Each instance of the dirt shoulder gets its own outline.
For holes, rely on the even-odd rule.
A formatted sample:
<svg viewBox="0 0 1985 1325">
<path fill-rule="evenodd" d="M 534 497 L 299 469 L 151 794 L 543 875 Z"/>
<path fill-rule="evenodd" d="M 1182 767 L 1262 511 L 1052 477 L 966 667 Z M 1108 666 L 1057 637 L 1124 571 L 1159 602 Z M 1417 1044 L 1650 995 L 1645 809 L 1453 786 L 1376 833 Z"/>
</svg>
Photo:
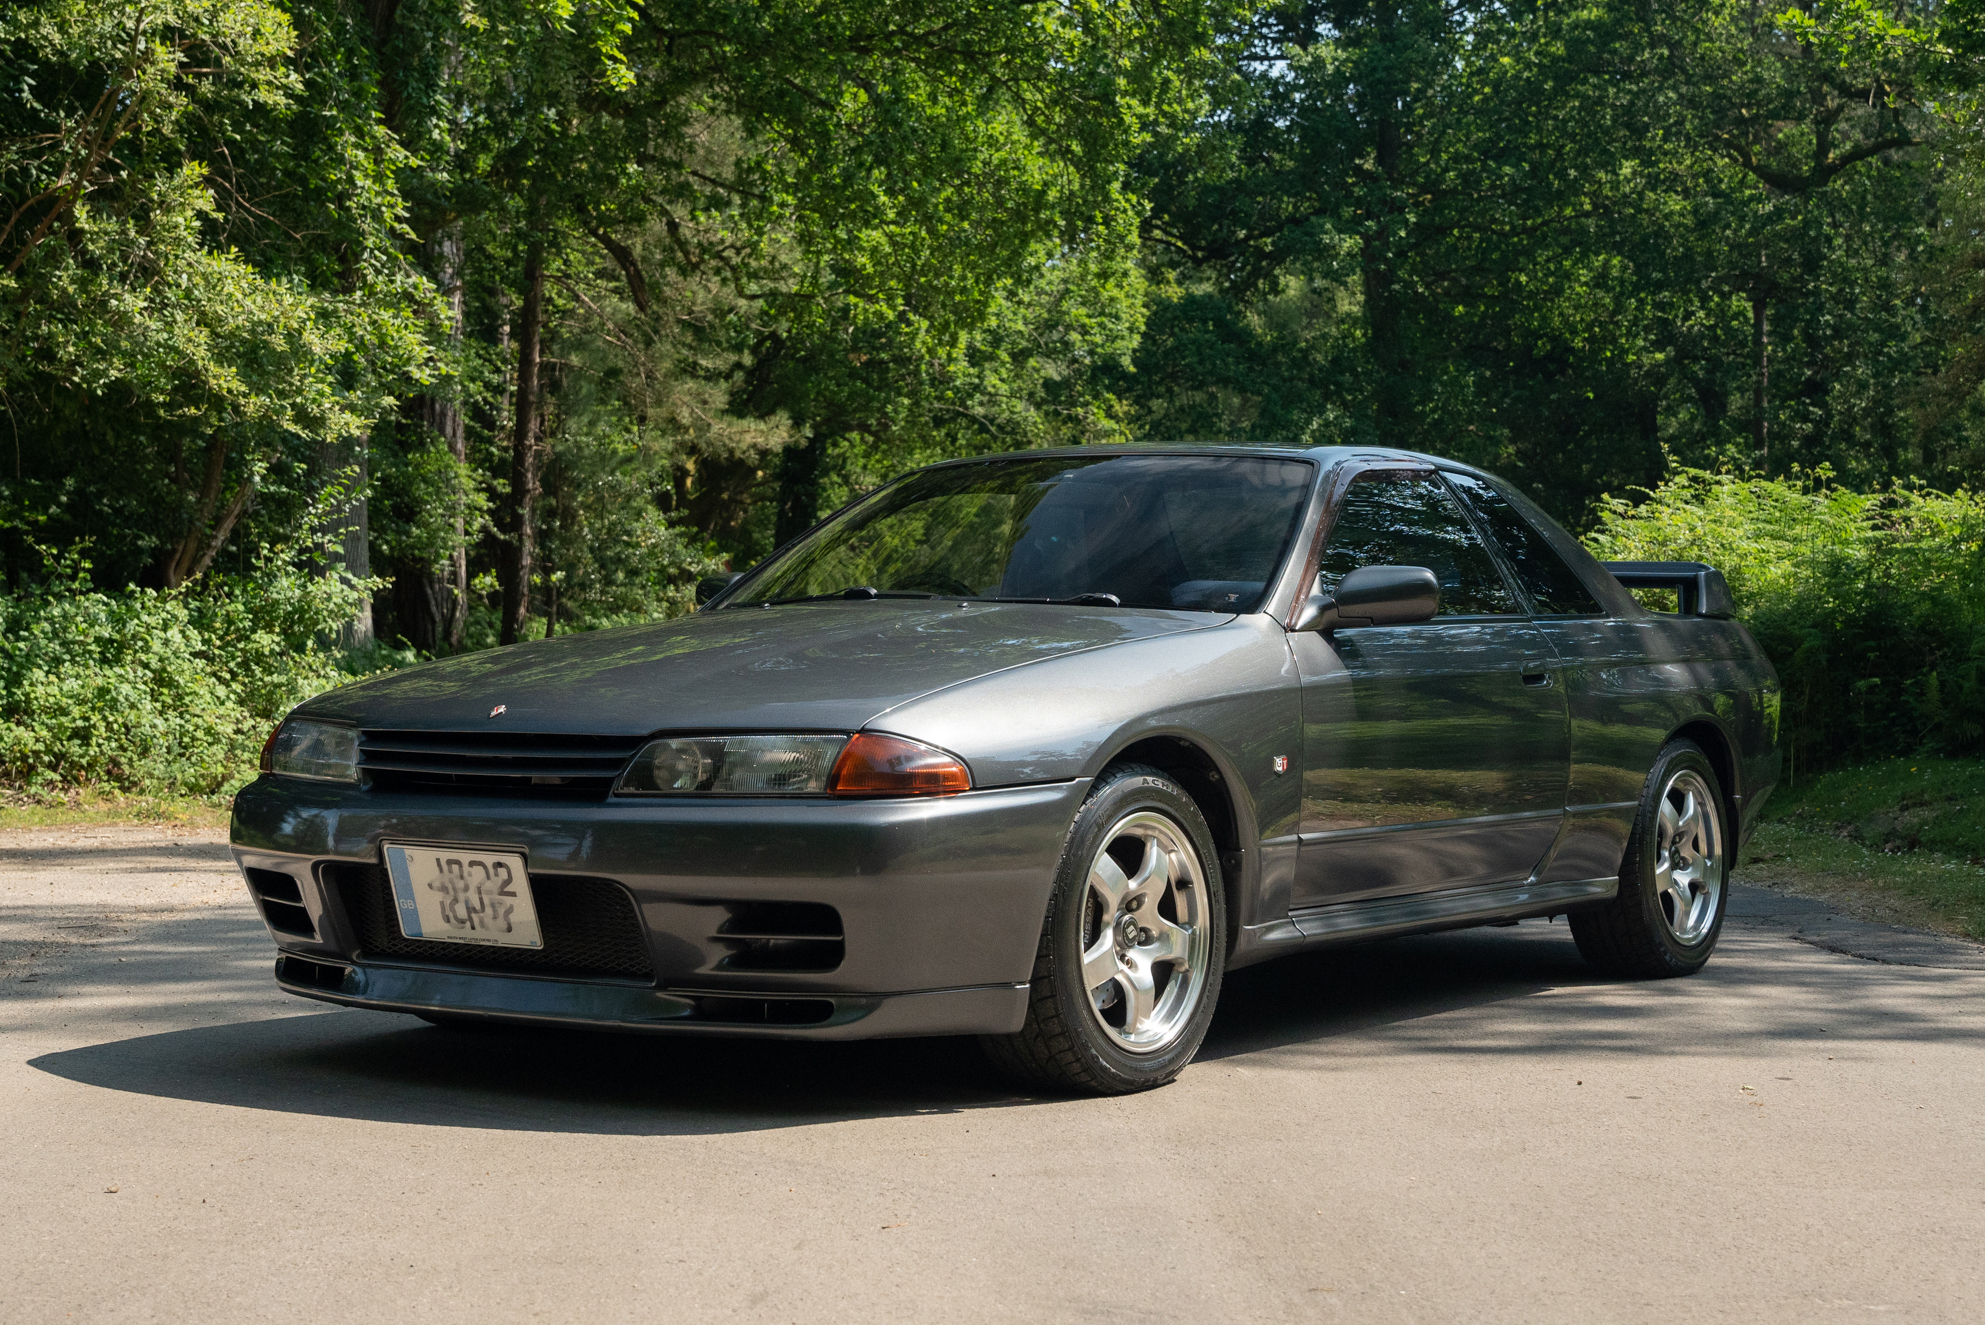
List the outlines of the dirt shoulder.
<svg viewBox="0 0 1985 1325">
<path fill-rule="evenodd" d="M 56 801 L 35 800 L 22 794 L 0 791 L 0 851 L 4 851 L 8 833 L 24 831 L 96 828 L 153 827 L 173 832 L 191 831 L 226 836 L 230 814 L 228 798 L 101 797 L 80 792 Z"/>
</svg>

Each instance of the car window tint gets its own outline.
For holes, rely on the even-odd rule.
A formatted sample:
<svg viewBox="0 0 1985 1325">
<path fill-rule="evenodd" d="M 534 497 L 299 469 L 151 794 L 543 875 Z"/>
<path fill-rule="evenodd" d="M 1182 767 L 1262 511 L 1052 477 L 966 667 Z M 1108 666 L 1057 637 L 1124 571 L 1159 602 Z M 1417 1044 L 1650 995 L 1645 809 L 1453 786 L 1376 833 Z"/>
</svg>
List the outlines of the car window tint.
<svg viewBox="0 0 1985 1325">
<path fill-rule="evenodd" d="M 1319 590 L 1328 593 L 1350 570 L 1375 565 L 1421 566 L 1433 571 L 1441 585 L 1439 615 L 1514 615 L 1522 611 L 1475 531 L 1443 485 L 1432 476 L 1382 473 L 1359 478 L 1346 490 L 1319 565 Z"/>
<path fill-rule="evenodd" d="M 1448 477 L 1484 521 L 1494 542 L 1503 552 L 1541 615 L 1598 615 L 1604 610 L 1581 580 L 1529 521 L 1501 494 L 1484 481 L 1469 475 L 1449 473 Z"/>
<path fill-rule="evenodd" d="M 1287 532 L 1280 519 L 1259 519 L 1250 504 L 1255 494 L 1244 486 L 1207 486 L 1164 491 L 1161 496 L 1167 522 L 1187 573 L 1198 580 L 1234 580 L 1256 575 L 1276 558 Z"/>
<path fill-rule="evenodd" d="M 1289 544 L 1315 471 L 1309 462 L 1240 456 L 1146 456 L 1004 460 L 940 468 L 913 475 L 820 527 L 767 567 L 732 606 L 825 594 L 863 585 L 883 592 L 1035 600 L 1110 593 L 1129 606 L 1232 612 L 1255 611 Z"/>
</svg>

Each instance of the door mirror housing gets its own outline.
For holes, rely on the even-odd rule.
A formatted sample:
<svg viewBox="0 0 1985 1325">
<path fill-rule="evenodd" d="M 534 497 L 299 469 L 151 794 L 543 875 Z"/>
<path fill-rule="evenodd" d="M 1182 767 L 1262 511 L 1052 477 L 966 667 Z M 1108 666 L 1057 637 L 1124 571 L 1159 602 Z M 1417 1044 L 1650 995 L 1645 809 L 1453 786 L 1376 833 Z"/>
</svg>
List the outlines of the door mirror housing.
<svg viewBox="0 0 1985 1325">
<path fill-rule="evenodd" d="M 699 607 L 707 603 L 726 590 L 742 576 L 742 572 L 730 572 L 705 578 L 698 581 L 695 592 L 695 602 Z"/>
<path fill-rule="evenodd" d="M 1313 594 L 1304 605 L 1293 629 L 1328 634 L 1338 629 L 1417 622 L 1432 619 L 1438 610 L 1440 588 L 1438 578 L 1427 568 L 1411 566 L 1367 566 L 1352 571 L 1343 577 L 1332 594 Z"/>
</svg>

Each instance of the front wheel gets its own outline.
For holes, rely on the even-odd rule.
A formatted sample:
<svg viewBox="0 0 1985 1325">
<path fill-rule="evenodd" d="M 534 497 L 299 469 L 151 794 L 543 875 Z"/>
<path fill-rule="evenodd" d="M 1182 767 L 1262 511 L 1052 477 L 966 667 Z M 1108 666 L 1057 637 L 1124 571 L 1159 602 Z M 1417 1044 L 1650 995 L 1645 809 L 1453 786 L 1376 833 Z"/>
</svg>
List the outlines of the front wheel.
<svg viewBox="0 0 1985 1325">
<path fill-rule="evenodd" d="M 1015 1035 L 984 1037 L 987 1050 L 997 1066 L 1032 1084 L 1096 1094 L 1125 1094 L 1161 1085 L 1175 1078 L 1196 1052 L 1210 1023 L 1225 965 L 1225 903 L 1212 836 L 1198 807 L 1181 787 L 1154 768 L 1129 766 L 1104 774 L 1079 811 L 1069 836 L 1038 944 L 1026 1023 Z"/>
<path fill-rule="evenodd" d="M 1649 777 L 1625 853 L 1618 895 L 1604 906 L 1570 915 L 1571 929 L 1581 954 L 1600 973 L 1631 978 L 1657 978 L 1691 974 L 1706 964 L 1718 939 L 1726 905 L 1731 845 L 1720 784 L 1713 766 L 1696 743 L 1683 739 L 1664 746 Z"/>
</svg>

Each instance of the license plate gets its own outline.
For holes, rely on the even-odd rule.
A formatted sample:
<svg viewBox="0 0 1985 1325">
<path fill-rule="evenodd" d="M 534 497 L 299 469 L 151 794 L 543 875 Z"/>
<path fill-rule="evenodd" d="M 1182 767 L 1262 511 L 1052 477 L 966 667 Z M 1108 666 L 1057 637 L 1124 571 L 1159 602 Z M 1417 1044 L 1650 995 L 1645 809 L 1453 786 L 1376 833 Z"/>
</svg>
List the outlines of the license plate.
<svg viewBox="0 0 1985 1325">
<path fill-rule="evenodd" d="M 411 939 L 536 949 L 544 945 L 522 854 L 442 847 L 386 845 L 385 854 L 401 933 Z"/>
</svg>

